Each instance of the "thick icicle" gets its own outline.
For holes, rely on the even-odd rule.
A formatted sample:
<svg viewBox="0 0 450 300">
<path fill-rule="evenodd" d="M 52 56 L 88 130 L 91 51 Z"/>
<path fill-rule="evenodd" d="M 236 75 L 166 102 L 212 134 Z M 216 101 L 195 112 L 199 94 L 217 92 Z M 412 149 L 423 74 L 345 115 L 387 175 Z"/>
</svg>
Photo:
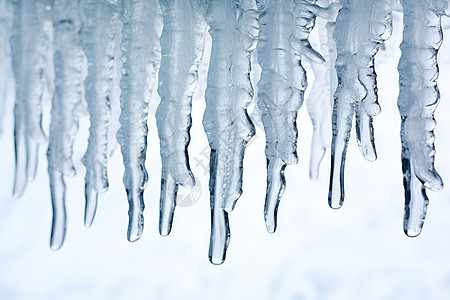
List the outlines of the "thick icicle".
<svg viewBox="0 0 450 300">
<path fill-rule="evenodd" d="M 210 27 L 209 31 L 212 38 L 211 56 L 205 95 L 206 107 L 203 119 L 203 124 L 211 148 L 210 161 L 210 180 L 209 184 L 211 213 L 211 232 L 209 250 L 209 260 L 214 264 L 221 264 L 225 259 L 230 234 L 227 213 L 223 207 L 230 178 L 231 156 L 233 152 L 234 141 L 232 128 L 233 124 L 232 106 L 232 76 L 231 72 L 232 64 L 231 60 L 233 43 L 233 36 L 236 14 L 235 3 L 231 0 L 211 0 L 205 14 L 205 19 Z"/>
<path fill-rule="evenodd" d="M 211 237 L 210 239 L 209 258 L 213 264 L 222 264 L 225 258 L 230 235 L 227 211 L 231 211 L 242 192 L 243 161 L 245 148 L 255 131 L 254 127 L 247 113 L 246 109 L 253 96 L 253 91 L 250 81 L 250 55 L 255 47 L 258 33 L 258 12 L 255 0 L 231 1 L 215 1 L 210 1 L 205 17 L 210 27 L 210 32 L 212 39 L 211 59 L 206 92 L 206 101 L 207 105 L 203 120 L 203 125 L 211 147 L 210 170 Z"/>
<path fill-rule="evenodd" d="M 44 88 L 44 76 L 47 60 L 50 24 L 47 19 L 50 1 L 44 0 L 15 0 L 14 5 L 13 33 L 11 40 L 13 66 L 16 82 L 15 127 L 14 131 L 15 149 L 15 175 L 13 195 L 19 197 L 23 192 L 28 181 L 32 180 L 35 176 L 37 164 L 38 145 L 46 140 L 41 123 L 42 118 L 41 101 Z"/>
<path fill-rule="evenodd" d="M 318 47 L 326 62 L 322 63 L 311 62 L 311 68 L 314 74 L 314 80 L 306 103 L 309 115 L 311 119 L 313 127 L 313 132 L 311 146 L 309 173 L 311 179 L 315 181 L 318 179 L 320 165 L 327 149 L 331 144 L 331 121 L 333 101 L 333 96 L 337 86 L 337 79 L 335 67 L 336 53 L 336 46 L 333 39 L 333 35 L 337 13 L 340 7 L 339 3 L 328 0 L 320 0 L 316 3 L 324 8 L 314 7 L 318 16 L 316 23 L 315 30 L 317 32 L 316 39 Z"/>
<path fill-rule="evenodd" d="M 104 192 L 108 189 L 107 166 L 107 150 L 108 128 L 110 113 L 110 96 L 112 80 L 115 48 L 115 29 L 118 9 L 116 0 L 82 0 L 81 4 L 82 28 L 82 39 L 83 47 L 88 63 L 88 74 L 84 82 L 85 94 L 91 125 L 87 150 L 82 160 L 86 167 L 85 192 L 86 203 L 84 221 L 85 227 L 90 227 L 94 218 L 97 206 L 98 193 Z"/>
<path fill-rule="evenodd" d="M 398 100 L 398 105 L 402 121 L 401 126 L 402 154 L 402 166 L 404 178 L 405 198 L 405 207 L 403 228 L 406 234 L 411 237 L 419 235 L 422 229 L 427 209 L 428 199 L 426 195 L 425 188 L 435 191 L 441 190 L 444 185 L 434 166 L 435 149 L 434 144 L 435 136 L 433 131 L 436 124 L 434 117 L 434 112 L 439 102 L 440 96 L 437 84 L 438 75 L 437 54 L 443 39 L 441 24 L 441 17 L 444 13 L 447 5 L 447 0 L 402 0 L 404 26 L 402 43 L 400 47 L 402 52 L 398 67 L 400 88 Z"/>
<path fill-rule="evenodd" d="M 250 81 L 251 63 L 251 53 L 256 47 L 259 30 L 259 25 L 258 21 L 259 15 L 258 9 L 255 0 L 241 0 L 237 2 L 237 16 L 236 23 L 233 35 L 232 64 L 231 70 L 233 86 L 232 96 L 233 132 L 234 149 L 231 158 L 231 164 L 229 184 L 227 188 L 227 194 L 223 200 L 222 207 L 229 212 L 233 210 L 237 201 L 240 197 L 242 193 L 243 171 L 243 162 L 245 149 L 249 141 L 255 134 L 255 128 L 247 112 L 247 108 L 254 96 L 253 89 Z"/>
<path fill-rule="evenodd" d="M 123 23 L 122 38 L 123 67 L 120 85 L 122 90 L 121 97 L 121 109 L 120 122 L 121 126 L 117 134 L 117 138 L 121 148 L 125 169 L 123 180 L 127 194 L 129 205 L 129 220 L 127 236 L 129 241 L 135 241 L 139 239 L 143 230 L 143 217 L 144 203 L 143 194 L 148 176 L 145 166 L 147 143 L 147 136 L 148 102 L 150 98 L 154 79 L 159 67 L 160 57 L 159 37 L 156 30 L 156 22 L 160 16 L 156 0 L 123 0 L 120 7 L 121 11 L 120 16 Z"/>
<path fill-rule="evenodd" d="M 372 117 L 380 112 L 378 101 L 376 82 L 376 76 L 374 68 L 374 57 L 382 43 L 390 37 L 392 31 L 391 8 L 392 0 L 345 0 L 337 18 L 334 36 L 337 48 L 337 54 L 336 69 L 338 77 L 338 86 L 334 98 L 334 102 L 332 122 L 333 126 L 333 134 L 331 152 L 331 165 L 330 186 L 328 200 L 330 207 L 337 209 L 342 206 L 344 198 L 344 170 L 346 153 L 354 114 L 356 119 L 356 131 L 358 143 L 364 156 L 367 160 L 372 161 L 376 159 L 372 122 Z"/>
<path fill-rule="evenodd" d="M 156 113 L 158 132 L 160 137 L 162 166 L 161 177 L 160 211 L 159 232 L 164 236 L 170 234 L 175 206 L 178 187 L 180 185 L 186 188 L 192 188 L 195 184 L 195 180 L 190 168 L 187 149 L 190 139 L 192 97 L 197 84 L 199 63 L 202 58 L 206 25 L 202 17 L 203 9 L 198 0 L 189 0 L 183 1 L 168 0 L 160 1 L 163 17 L 163 29 L 161 37 L 161 67 L 159 73 L 159 85 L 158 90 L 161 100 Z"/>
<path fill-rule="evenodd" d="M 257 46 L 259 63 L 262 69 L 261 78 L 258 84 L 258 107 L 261 111 L 266 137 L 267 177 L 267 186 L 264 213 L 267 230 L 271 233 L 275 232 L 277 224 L 277 209 L 285 187 L 284 168 L 289 164 L 296 164 L 298 160 L 296 151 L 297 139 L 297 130 L 296 123 L 297 113 L 303 102 L 304 92 L 307 86 L 306 73 L 301 64 L 301 56 L 305 56 L 315 61 L 323 61 L 323 57 L 311 48 L 308 40 L 309 34 L 315 23 L 315 14 L 311 11 L 310 6 L 315 4 L 315 1 L 284 1 L 278 0 L 265 3 L 260 2 L 261 15 L 260 20 L 260 39 Z"/>
<path fill-rule="evenodd" d="M 10 87 L 14 84 L 11 80 L 9 72 L 11 67 L 11 62 L 10 58 L 11 54 L 11 47 L 9 41 L 11 36 L 12 26 L 13 12 L 13 8 L 10 1 L 4 0 L 0 0 L 0 138 L 3 131 L 3 120 L 6 113 L 6 110 L 5 110 L 10 91 Z"/>
<path fill-rule="evenodd" d="M 75 176 L 75 171 L 72 160 L 73 144 L 78 127 L 79 112 L 81 103 L 81 73 L 83 58 L 83 53 L 79 36 L 80 24 L 78 16 L 78 6 L 76 2 L 59 0 L 54 2 L 53 12 L 54 34 L 55 93 L 52 101 L 51 122 L 50 127 L 49 146 L 47 154 L 53 212 L 53 218 L 50 245 L 52 249 L 57 250 L 62 246 L 65 237 L 66 223 L 65 195 L 66 191 L 64 176 Z"/>
</svg>

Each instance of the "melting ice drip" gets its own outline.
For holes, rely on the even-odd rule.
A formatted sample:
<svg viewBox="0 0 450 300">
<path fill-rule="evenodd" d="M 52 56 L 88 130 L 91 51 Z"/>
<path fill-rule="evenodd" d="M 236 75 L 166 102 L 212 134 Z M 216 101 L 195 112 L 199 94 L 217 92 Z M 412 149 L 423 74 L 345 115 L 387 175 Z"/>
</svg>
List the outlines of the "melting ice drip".
<svg viewBox="0 0 450 300">
<path fill-rule="evenodd" d="M 400 88 L 398 103 L 401 119 L 402 160 L 405 192 L 404 232 L 410 236 L 417 236 L 422 229 L 428 203 L 425 189 L 440 190 L 444 185 L 434 166 L 434 112 L 439 101 L 437 54 L 442 41 L 441 17 L 448 14 L 448 0 L 401 0 L 401 7 L 393 0 L 161 0 L 84 0 L 77 1 L 48 0 L 0 0 L 0 67 L 5 67 L 5 60 L 10 54 L 16 82 L 15 129 L 15 176 L 13 194 L 19 197 L 36 173 L 38 148 L 46 139 L 42 125 L 41 98 L 47 88 L 53 95 L 47 157 L 53 210 L 51 249 L 59 249 L 64 242 L 66 221 L 64 176 L 74 176 L 72 152 L 80 114 L 84 112 L 83 90 L 91 125 L 87 151 L 81 162 L 86 166 L 85 189 L 85 226 L 91 226 L 96 212 L 98 194 L 108 190 L 107 164 L 109 124 L 115 59 L 121 62 L 120 127 L 117 134 L 125 168 L 123 179 L 129 203 L 128 241 L 138 241 L 143 231 L 144 192 L 148 176 L 146 169 L 148 103 L 158 74 L 158 92 L 161 98 L 156 114 L 162 160 L 159 233 L 167 236 L 171 230 L 179 185 L 190 189 L 196 183 L 189 164 L 188 147 L 190 140 L 192 98 L 197 85 L 198 73 L 207 27 L 212 39 L 210 64 L 205 97 L 206 103 L 203 124 L 211 149 L 210 166 L 211 232 L 209 258 L 214 265 L 224 262 L 230 236 L 229 217 L 242 193 L 244 155 L 246 146 L 256 132 L 246 108 L 255 96 L 251 82 L 251 54 L 256 52 L 262 71 L 258 84 L 258 107 L 261 112 L 266 137 L 267 185 L 264 215 L 268 232 L 276 231 L 278 205 L 285 188 L 284 169 L 289 165 L 297 163 L 297 113 L 303 103 L 307 82 L 303 63 L 308 60 L 315 76 L 307 106 L 313 125 L 310 165 L 310 177 L 317 180 L 320 163 L 331 141 L 331 163 L 329 206 L 340 209 L 344 199 L 344 169 L 346 152 L 354 117 L 358 144 L 365 159 L 373 162 L 377 158 L 372 120 L 380 111 L 378 100 L 374 59 L 381 45 L 390 37 L 392 30 L 392 8 L 403 10 L 404 31 L 399 64 Z M 308 36 L 315 26 L 318 31 L 318 52 L 311 47 Z M 53 55 L 55 80 L 49 81 L 49 55 Z M 2 80 L 0 94 L 5 99 L 8 82 Z M 87 61 L 87 76 L 83 84 L 83 62 Z M 6 45 L 11 36 L 11 50 Z"/>
</svg>

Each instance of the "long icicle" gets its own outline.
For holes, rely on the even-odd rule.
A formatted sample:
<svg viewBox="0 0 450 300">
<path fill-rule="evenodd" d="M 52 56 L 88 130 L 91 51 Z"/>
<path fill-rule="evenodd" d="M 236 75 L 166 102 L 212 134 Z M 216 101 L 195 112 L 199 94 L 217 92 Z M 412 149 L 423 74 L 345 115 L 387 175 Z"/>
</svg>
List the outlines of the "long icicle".
<svg viewBox="0 0 450 300">
<path fill-rule="evenodd" d="M 230 178 L 225 197 L 222 206 L 227 212 L 231 212 L 235 206 L 242 193 L 243 173 L 243 163 L 245 150 L 249 141 L 255 134 L 255 128 L 247 112 L 247 108 L 254 95 L 250 79 L 251 65 L 251 54 L 256 47 L 259 31 L 259 22 L 258 24 L 259 12 L 255 0 L 241 0 L 236 2 L 237 8 L 237 16 L 236 23 L 233 35 L 233 47 L 231 56 L 232 64 L 232 102 L 233 126 L 229 129 L 233 130 L 234 147 L 231 159 Z"/>
<path fill-rule="evenodd" d="M 120 84 L 122 90 L 121 97 L 121 104 L 120 127 L 116 137 L 121 147 L 125 169 L 123 180 L 127 194 L 129 205 L 129 221 L 127 235 L 128 241 L 137 241 L 142 234 L 144 224 L 143 219 L 144 202 L 143 195 L 148 176 L 145 166 L 148 127 L 147 123 L 148 115 L 148 105 L 155 76 L 159 68 L 160 58 L 159 36 L 156 31 L 155 22 L 159 16 L 156 0 L 123 0 L 120 9 L 120 17 L 123 23 L 122 39 L 123 67 L 122 78 Z"/>
<path fill-rule="evenodd" d="M 47 153 L 53 212 L 53 218 L 50 245 L 53 250 L 59 249 L 64 242 L 66 227 L 66 215 L 65 202 L 66 188 L 63 176 L 75 176 L 75 171 L 72 160 L 73 144 L 78 127 L 79 111 L 81 103 L 81 73 L 83 58 L 83 53 L 79 36 L 80 24 L 76 2 L 59 0 L 54 2 L 53 13 L 54 37 L 55 92 L 52 102 L 51 121 L 50 128 L 49 145 Z"/>
<path fill-rule="evenodd" d="M 307 109 L 313 125 L 309 171 L 310 179 L 316 181 L 319 175 L 319 167 L 327 149 L 331 144 L 331 121 L 333 102 L 333 96 L 337 86 L 337 77 L 335 68 L 336 52 L 336 46 L 333 39 L 333 35 L 337 13 L 340 7 L 340 3 L 327 0 L 321 0 L 316 3 L 323 7 L 310 7 L 315 10 L 318 17 L 315 28 L 318 33 L 317 41 L 319 45 L 319 49 L 323 55 L 325 62 L 319 63 L 312 61 L 310 65 L 314 75 L 314 80 L 312 84 L 308 98 L 306 100 Z"/>
<path fill-rule="evenodd" d="M 236 14 L 235 4 L 234 0 L 210 0 L 204 18 L 210 27 L 209 31 L 212 38 L 211 54 L 205 95 L 206 107 L 203 119 L 203 126 L 208 138 L 211 150 L 210 159 L 210 179 L 209 183 L 211 214 L 211 232 L 209 250 L 209 261 L 214 264 L 221 264 L 225 260 L 230 234 L 227 212 L 222 208 L 224 203 L 230 179 L 231 157 L 234 145 L 232 108 L 232 76 L 231 72 L 232 64 L 231 60 L 233 43 L 233 36 Z"/>
<path fill-rule="evenodd" d="M 117 17 L 117 0 L 83 0 L 81 4 L 82 18 L 82 41 L 88 64 L 88 74 L 84 83 L 86 100 L 91 123 L 89 140 L 87 149 L 82 161 L 86 167 L 85 186 L 85 193 L 86 203 L 84 221 L 85 227 L 90 227 L 94 219 L 97 206 L 98 193 L 104 193 L 108 188 L 107 163 L 107 151 L 108 129 L 110 113 L 110 102 L 109 98 L 111 90 L 113 71 L 115 47 L 115 29 Z"/>
<path fill-rule="evenodd" d="M 14 4 L 13 33 L 11 40 L 13 68 L 16 81 L 16 102 L 14 111 L 15 119 L 14 139 L 15 145 L 15 175 L 13 195 L 20 198 L 28 181 L 34 179 L 37 167 L 37 157 L 39 144 L 44 142 L 46 138 L 42 129 L 42 117 L 41 100 L 44 88 L 44 75 L 47 64 L 47 56 L 49 44 L 49 35 L 50 23 L 47 19 L 49 4 L 48 0 L 16 0 Z"/>
<path fill-rule="evenodd" d="M 434 166 L 435 152 L 434 142 L 435 138 L 434 131 L 436 124 L 434 117 L 434 112 L 439 102 L 440 96 L 437 84 L 438 74 L 437 55 L 443 39 L 441 24 L 441 17 L 445 12 L 448 2 L 441 0 L 420 1 L 416 0 L 402 0 L 404 25 L 403 40 L 400 46 L 402 52 L 398 67 L 400 88 L 398 100 L 398 106 L 402 121 L 401 125 L 402 159 L 403 179 L 405 191 L 404 232 L 411 237 L 418 236 L 422 230 L 427 210 L 428 200 L 425 188 L 435 191 L 441 190 L 444 185 Z"/>
<path fill-rule="evenodd" d="M 332 118 L 333 134 L 331 150 L 331 167 L 328 200 L 329 206 L 335 209 L 342 207 L 344 199 L 344 174 L 346 153 L 352 125 L 353 116 L 356 115 L 356 128 L 358 143 L 366 159 L 372 161 L 376 159 L 372 122 L 372 117 L 380 112 L 378 101 L 376 82 L 376 75 L 374 69 L 374 57 L 378 51 L 380 44 L 389 38 L 392 31 L 391 6 L 392 0 L 358 0 L 354 1 L 345 0 L 337 18 L 334 36 L 338 54 L 336 64 L 336 69 L 339 83 L 334 96 L 333 116 Z"/>
<path fill-rule="evenodd" d="M 261 78 L 258 84 L 258 107 L 261 111 L 266 137 L 267 179 L 267 185 L 264 215 L 268 232 L 275 232 L 277 225 L 277 212 L 279 203 L 285 188 L 285 182 L 284 171 L 287 164 L 297 164 L 298 159 L 296 151 L 297 139 L 297 130 L 296 123 L 297 113 L 303 103 L 304 92 L 307 86 L 306 73 L 301 64 L 301 57 L 305 56 L 317 62 L 323 62 L 323 57 L 311 48 L 308 40 L 309 34 L 315 23 L 315 15 L 308 6 L 314 5 L 316 1 L 279 1 L 270 1 L 265 4 L 260 3 L 261 14 L 260 21 L 260 39 L 257 46 L 259 63 L 262 69 Z"/>
<path fill-rule="evenodd" d="M 187 148 L 190 140 L 192 98 L 198 81 L 198 69 L 203 53 L 204 40 L 206 27 L 202 14 L 202 8 L 197 0 L 173 1 L 160 1 L 163 17 L 163 29 L 161 37 L 161 67 L 159 73 L 159 85 L 158 90 L 161 100 L 156 113 L 157 123 L 161 146 L 162 170 L 161 175 L 160 213 L 159 231 L 162 236 L 170 234 L 176 202 L 177 191 L 180 184 L 186 188 L 192 188 L 195 184 L 195 180 L 190 168 Z"/>
</svg>

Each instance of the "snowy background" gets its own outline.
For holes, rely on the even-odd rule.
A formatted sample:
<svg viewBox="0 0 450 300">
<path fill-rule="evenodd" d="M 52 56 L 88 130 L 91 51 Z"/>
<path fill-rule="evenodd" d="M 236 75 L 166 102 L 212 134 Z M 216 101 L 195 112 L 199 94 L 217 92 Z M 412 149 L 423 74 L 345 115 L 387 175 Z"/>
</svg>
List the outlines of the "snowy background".
<svg viewBox="0 0 450 300">
<path fill-rule="evenodd" d="M 230 215 L 231 239 L 225 263 L 220 266 L 211 265 L 208 258 L 210 223 L 208 180 L 209 147 L 201 123 L 204 107 L 204 94 L 209 55 L 206 50 L 201 66 L 200 81 L 193 102 L 192 140 L 189 149 L 192 168 L 197 179 L 200 196 L 189 197 L 189 191 L 179 191 L 189 199 L 199 200 L 176 209 L 172 233 L 167 238 L 158 235 L 160 172 L 159 142 L 154 115 L 159 99 L 155 92 L 150 104 L 147 168 L 149 172 L 149 181 L 145 194 L 145 227 L 143 237 L 136 243 L 126 242 L 128 204 L 122 182 L 123 167 L 120 151 L 116 151 L 109 162 L 110 190 L 101 195 L 97 215 L 92 228 L 86 230 L 83 225 L 84 203 L 84 168 L 80 160 L 86 149 L 89 123 L 85 116 L 75 143 L 74 160 L 78 173 L 76 177 L 67 179 L 67 199 L 68 226 L 65 244 L 59 252 L 50 251 L 48 243 L 51 221 L 51 207 L 45 145 L 41 149 L 37 179 L 29 185 L 21 199 L 11 197 L 14 167 L 12 101 L 7 102 L 3 133 L 0 139 L 0 299 L 164 299 L 409 299 L 450 299 L 450 191 L 448 187 L 438 193 L 428 192 L 430 203 L 423 233 L 416 239 L 407 238 L 402 229 L 404 200 L 400 156 L 400 119 L 397 108 L 398 80 L 397 66 L 402 27 L 400 15 L 395 14 L 393 36 L 386 44 L 386 49 L 377 55 L 376 64 L 382 113 L 374 119 L 378 158 L 375 163 L 366 162 L 357 148 L 353 133 L 347 157 L 346 200 L 342 209 L 334 211 L 328 207 L 327 200 L 330 158 L 327 152 L 318 183 L 308 179 L 309 151 L 312 127 L 304 105 L 299 115 L 299 165 L 286 168 L 287 188 L 280 204 L 278 230 L 273 236 L 266 232 L 263 215 L 266 180 L 263 131 L 258 126 L 257 134 L 247 149 L 244 168 L 244 192 L 235 209 Z M 450 183 L 450 119 L 450 20 L 444 18 L 445 38 L 439 56 L 441 101 L 436 114 L 436 167 L 446 184 Z M 49 102 L 47 98 L 44 124 L 48 126 Z"/>
</svg>

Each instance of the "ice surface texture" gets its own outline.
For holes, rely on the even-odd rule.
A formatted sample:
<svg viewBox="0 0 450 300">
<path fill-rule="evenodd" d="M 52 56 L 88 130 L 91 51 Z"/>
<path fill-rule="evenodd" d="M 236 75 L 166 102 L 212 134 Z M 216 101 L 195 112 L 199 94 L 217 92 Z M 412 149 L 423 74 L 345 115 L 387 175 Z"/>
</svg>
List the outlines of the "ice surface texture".
<svg viewBox="0 0 450 300">
<path fill-rule="evenodd" d="M 425 188 L 435 191 L 441 190 L 444 185 L 434 166 L 435 150 L 434 144 L 435 136 L 433 131 L 436 125 L 434 117 L 434 112 L 439 102 L 440 96 L 437 84 L 438 75 L 437 54 L 443 39 L 441 24 L 441 16 L 444 15 L 447 2 L 442 0 L 403 0 L 403 41 L 400 47 L 402 52 L 398 67 L 400 88 L 398 100 L 398 106 L 401 117 L 402 165 L 404 181 L 405 195 L 404 230 L 407 235 L 413 237 L 419 235 L 422 229 L 427 210 L 428 200 Z"/>
<path fill-rule="evenodd" d="M 98 193 L 104 192 L 108 189 L 107 166 L 107 150 L 108 128 L 110 113 L 110 98 L 114 62 L 116 23 L 118 9 L 116 0 L 80 0 L 82 21 L 82 27 L 81 32 L 83 48 L 87 58 L 88 66 L 88 75 L 84 82 L 85 94 L 91 125 L 87 151 L 81 162 L 86 166 L 85 189 L 86 204 L 84 221 L 86 226 L 91 227 L 96 210 Z"/>
<path fill-rule="evenodd" d="M 160 216 L 159 231 L 161 235 L 168 235 L 171 229 L 175 206 L 178 187 L 181 185 L 186 188 L 192 188 L 195 184 L 195 180 L 190 168 L 187 149 L 190 139 L 192 97 L 197 84 L 199 64 L 202 58 L 206 25 L 203 19 L 204 4 L 197 0 L 189 0 L 183 1 L 170 0 L 160 1 L 163 17 L 163 30 L 161 36 L 161 67 L 159 71 L 159 85 L 158 90 L 161 100 L 156 113 L 157 123 L 160 142 L 162 166 L 161 177 Z"/>
<path fill-rule="evenodd" d="M 208 27 L 212 42 L 205 98 L 206 106 L 203 118 L 203 125 L 210 147 L 210 195 L 211 227 L 209 259 L 214 265 L 224 262 L 230 238 L 229 216 L 243 192 L 243 163 L 246 146 L 256 133 L 246 108 L 255 96 L 250 78 L 253 54 L 261 68 L 261 76 L 257 86 L 257 105 L 261 113 L 266 139 L 267 182 L 264 215 L 267 231 L 273 234 L 277 227 L 277 210 L 286 184 L 284 173 L 286 166 L 297 163 L 297 114 L 303 102 L 307 84 L 305 65 L 309 64 L 314 74 L 307 104 L 313 127 L 310 163 L 310 179 L 317 179 L 320 164 L 331 141 L 331 169 L 328 201 L 332 208 L 341 208 L 344 198 L 344 171 L 346 152 L 354 118 L 358 145 L 367 160 L 372 161 L 377 157 L 374 140 L 373 117 L 380 112 L 374 61 L 381 44 L 390 37 L 392 30 L 391 10 L 396 0 L 84 0 L 74 1 L 52 0 L 0 0 L 0 93 L 2 110 L 6 103 L 8 80 L 3 74 L 10 60 L 16 83 L 15 122 L 15 163 L 14 196 L 20 196 L 36 171 L 38 145 L 46 141 L 42 123 L 42 95 L 52 96 L 52 105 L 47 156 L 53 212 L 50 247 L 57 250 L 62 246 L 66 231 L 65 177 L 76 175 L 72 158 L 73 146 L 85 98 L 90 121 L 88 146 L 82 161 L 86 167 L 85 188 L 85 226 L 91 226 L 96 211 L 98 194 L 108 189 L 107 159 L 115 145 L 109 140 L 116 130 L 124 165 L 123 181 L 129 205 L 128 241 L 138 241 L 143 231 L 144 192 L 148 176 L 145 165 L 147 144 L 149 102 L 158 76 L 158 93 L 161 99 L 156 114 L 162 166 L 161 175 L 159 233 L 164 236 L 170 234 L 179 187 L 192 188 L 196 182 L 189 163 L 188 147 L 190 142 L 192 99 L 198 80 L 198 73 Z M 436 55 L 442 42 L 441 16 L 448 14 L 448 0 L 403 0 L 403 40 L 399 65 L 400 85 L 398 104 L 401 117 L 402 164 L 405 193 L 404 231 L 410 236 L 417 236 L 422 229 L 428 202 L 425 189 L 436 191 L 444 186 L 434 167 L 434 113 L 440 97 L 437 85 L 438 71 Z M 111 112 L 118 114 L 120 100 L 120 117 L 110 126 Z M 310 33 L 316 27 L 316 39 L 310 42 Z M 47 80 L 54 71 L 55 77 L 54 83 Z M 5 43 L 11 37 L 11 50 Z M 113 96 L 117 107 L 111 110 Z"/>
<path fill-rule="evenodd" d="M 337 86 L 337 77 L 335 68 L 336 54 L 336 47 L 333 36 L 337 14 L 340 7 L 339 2 L 332 2 L 329 0 L 321 0 L 316 2 L 320 7 L 316 6 L 315 9 L 318 16 L 315 27 L 317 34 L 312 36 L 312 45 L 317 44 L 321 53 L 326 61 L 324 63 L 311 61 L 310 65 L 314 75 L 314 79 L 306 103 L 307 109 L 313 125 L 313 132 L 311 145 L 310 164 L 310 178 L 315 181 L 318 180 L 320 163 L 325 155 L 326 149 L 330 147 L 331 141 L 331 119 L 333 103 L 333 96 Z"/>
<path fill-rule="evenodd" d="M 48 152 L 47 152 L 53 212 L 53 218 L 50 244 L 53 250 L 60 248 L 64 240 L 66 224 L 66 215 L 65 202 L 66 188 L 63 175 L 72 176 L 76 175 L 72 160 L 73 144 L 78 127 L 79 112 L 82 99 L 81 90 L 81 75 L 83 52 L 79 35 L 81 25 L 78 15 L 78 7 L 76 2 L 61 1 L 54 1 L 52 14 L 54 38 L 53 42 L 54 52 L 55 78 L 55 91 L 52 102 L 51 120 Z"/>
<path fill-rule="evenodd" d="M 34 179 L 37 166 L 37 157 L 39 144 L 43 143 L 46 138 L 42 128 L 42 114 L 41 103 L 44 87 L 44 75 L 47 62 L 47 54 L 50 41 L 49 31 L 51 26 L 48 13 L 50 0 L 15 0 L 14 5 L 13 30 L 11 41 L 13 69 L 16 83 L 16 102 L 14 111 L 15 119 L 14 139 L 15 145 L 15 176 L 13 194 L 19 197 L 23 192 L 28 181 Z"/>
<path fill-rule="evenodd" d="M 120 85 L 122 91 L 120 99 L 121 103 L 120 128 L 117 134 L 117 138 L 121 148 L 125 170 L 123 180 L 127 194 L 129 205 L 129 220 L 127 236 L 129 241 L 135 241 L 139 239 L 142 233 L 144 224 L 143 219 L 144 202 L 143 195 L 148 176 L 145 166 L 147 143 L 147 132 L 148 106 L 154 79 L 159 68 L 161 51 L 159 46 L 158 21 L 161 16 L 159 12 L 156 0 L 122 0 L 120 10 L 120 18 L 123 24 L 121 45 L 123 62 L 122 69 L 122 77 Z"/>
<path fill-rule="evenodd" d="M 243 161 L 245 149 L 248 142 L 254 134 L 254 127 L 247 113 L 246 109 L 253 96 L 253 91 L 250 81 L 250 54 L 255 48 L 258 32 L 258 14 L 255 0 L 236 1 L 226 0 L 227 1 L 215 0 L 209 2 L 204 18 L 210 27 L 209 31 L 212 38 L 211 56 L 205 98 L 207 104 L 203 119 L 203 124 L 211 148 L 210 161 L 210 181 L 211 233 L 209 251 L 209 259 L 214 264 L 220 264 L 224 261 L 230 235 L 228 220 L 228 214 L 234 207 L 236 202 L 242 193 Z"/>
<path fill-rule="evenodd" d="M 374 67 L 374 57 L 378 50 L 381 43 L 389 38 L 392 31 L 391 0 L 341 0 L 342 7 L 338 15 L 334 34 L 337 50 L 336 68 L 338 79 L 338 86 L 334 96 L 334 103 L 332 121 L 333 133 L 331 151 L 331 167 L 330 184 L 328 201 L 331 208 L 340 208 L 344 200 L 344 173 L 346 153 L 354 115 L 356 120 L 356 133 L 359 147 L 367 160 L 372 161 L 376 159 L 372 118 L 380 112 L 377 93 L 376 78 Z"/>
<path fill-rule="evenodd" d="M 258 61 L 262 69 L 261 78 L 258 84 L 258 107 L 261 111 L 266 137 L 267 179 L 267 185 L 264 215 L 268 232 L 275 232 L 277 224 L 277 211 L 280 199 L 285 188 L 284 168 L 289 164 L 296 164 L 298 160 L 296 151 L 297 145 L 297 130 L 296 123 L 297 113 L 304 100 L 304 92 L 307 86 L 306 73 L 301 64 L 301 57 L 305 56 L 317 62 L 324 62 L 323 57 L 311 48 L 308 40 L 309 34 L 315 24 L 316 16 L 313 11 L 315 1 L 274 1 L 258 2 L 261 13 L 259 22 L 260 26 L 260 38 L 257 46 L 258 56 Z"/>
</svg>

